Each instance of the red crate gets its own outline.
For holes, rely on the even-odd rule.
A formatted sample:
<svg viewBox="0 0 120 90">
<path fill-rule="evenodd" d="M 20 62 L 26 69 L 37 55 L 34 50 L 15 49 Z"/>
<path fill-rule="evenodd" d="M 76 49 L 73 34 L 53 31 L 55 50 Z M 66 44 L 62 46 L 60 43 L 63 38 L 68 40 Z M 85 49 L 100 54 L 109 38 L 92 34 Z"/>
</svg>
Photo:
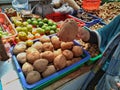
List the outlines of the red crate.
<svg viewBox="0 0 120 90">
<path fill-rule="evenodd" d="M 46 15 L 46 18 L 51 19 L 56 22 L 63 21 L 69 18 L 70 18 L 76 21 L 77 23 L 78 21 L 78 26 L 84 26 L 86 24 L 75 17 L 68 14 L 63 14 L 58 12 L 56 13 L 57 12 L 50 14 Z"/>
</svg>

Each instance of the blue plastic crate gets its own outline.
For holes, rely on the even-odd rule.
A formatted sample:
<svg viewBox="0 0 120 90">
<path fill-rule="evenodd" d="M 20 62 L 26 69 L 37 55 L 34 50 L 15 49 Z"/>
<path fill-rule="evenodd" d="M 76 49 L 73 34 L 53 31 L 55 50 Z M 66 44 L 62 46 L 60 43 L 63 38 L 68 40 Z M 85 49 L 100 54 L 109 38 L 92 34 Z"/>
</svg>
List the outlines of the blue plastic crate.
<svg viewBox="0 0 120 90">
<path fill-rule="evenodd" d="M 44 88 L 57 81 L 58 80 L 59 80 L 69 74 L 80 68 L 82 65 L 90 59 L 90 57 L 89 53 L 85 50 L 83 48 L 84 55 L 83 53 L 83 58 L 79 61 L 61 70 L 45 78 L 44 78 L 41 80 L 33 84 L 28 84 L 26 81 L 25 77 L 23 73 L 20 65 L 17 60 L 16 56 L 14 55 L 12 51 L 14 46 L 11 48 L 12 58 L 13 60 L 17 71 L 21 82 L 24 88 L 28 90 L 40 90 Z M 76 45 L 80 45 L 78 42 L 74 41 L 75 46 Z"/>
<path fill-rule="evenodd" d="M 103 20 L 101 19 L 103 18 L 100 18 L 96 16 L 86 12 L 82 9 L 81 9 L 77 11 L 76 10 L 74 11 L 73 12 L 71 15 L 79 19 L 79 20 L 84 22 L 86 24 L 84 25 L 88 27 L 95 24 Z M 83 19 L 78 17 L 77 14 L 78 12 L 80 14 L 85 13 L 85 15 L 86 15 L 91 18 L 93 19 L 91 21 L 87 21 Z"/>
</svg>

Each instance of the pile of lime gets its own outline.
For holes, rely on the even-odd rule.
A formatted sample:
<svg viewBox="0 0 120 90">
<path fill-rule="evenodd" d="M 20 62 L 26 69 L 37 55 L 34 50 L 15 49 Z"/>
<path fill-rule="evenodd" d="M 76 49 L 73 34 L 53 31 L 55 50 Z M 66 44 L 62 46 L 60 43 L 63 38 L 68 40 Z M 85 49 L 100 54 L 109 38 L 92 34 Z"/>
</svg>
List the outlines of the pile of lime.
<svg viewBox="0 0 120 90">
<path fill-rule="evenodd" d="M 42 34 L 46 34 L 47 35 L 56 33 L 58 31 L 57 24 L 57 23 L 53 21 L 46 18 L 43 19 L 39 18 L 30 18 L 32 19 L 27 19 L 27 22 L 35 27 L 38 27 L 36 28 L 38 32 L 38 33 Z"/>
</svg>

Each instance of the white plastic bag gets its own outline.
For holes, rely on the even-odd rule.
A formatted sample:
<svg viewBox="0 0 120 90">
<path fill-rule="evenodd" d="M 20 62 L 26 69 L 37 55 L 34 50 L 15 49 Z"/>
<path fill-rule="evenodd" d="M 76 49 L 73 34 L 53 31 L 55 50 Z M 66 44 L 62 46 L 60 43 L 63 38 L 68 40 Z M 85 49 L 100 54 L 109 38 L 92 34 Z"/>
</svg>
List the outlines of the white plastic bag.
<svg viewBox="0 0 120 90">
<path fill-rule="evenodd" d="M 24 10 L 28 10 L 28 0 L 13 0 L 12 3 L 13 9 L 14 7 L 17 11 Z"/>
</svg>

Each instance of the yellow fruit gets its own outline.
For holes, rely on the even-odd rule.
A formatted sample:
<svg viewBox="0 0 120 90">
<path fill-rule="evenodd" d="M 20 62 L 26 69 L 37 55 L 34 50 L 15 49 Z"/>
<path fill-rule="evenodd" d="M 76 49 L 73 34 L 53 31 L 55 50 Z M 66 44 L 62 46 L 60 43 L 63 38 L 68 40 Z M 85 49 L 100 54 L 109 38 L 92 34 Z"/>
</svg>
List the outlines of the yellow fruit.
<svg viewBox="0 0 120 90">
<path fill-rule="evenodd" d="M 26 43 L 27 46 L 29 47 L 33 45 L 33 40 L 27 40 Z"/>
<path fill-rule="evenodd" d="M 35 39 L 34 38 L 34 35 L 32 33 L 28 32 L 27 38 L 31 40 Z"/>
<path fill-rule="evenodd" d="M 18 35 L 19 39 L 23 41 L 26 41 L 27 39 L 27 34 L 26 33 L 22 31 L 23 32 L 19 32 Z"/>
</svg>

